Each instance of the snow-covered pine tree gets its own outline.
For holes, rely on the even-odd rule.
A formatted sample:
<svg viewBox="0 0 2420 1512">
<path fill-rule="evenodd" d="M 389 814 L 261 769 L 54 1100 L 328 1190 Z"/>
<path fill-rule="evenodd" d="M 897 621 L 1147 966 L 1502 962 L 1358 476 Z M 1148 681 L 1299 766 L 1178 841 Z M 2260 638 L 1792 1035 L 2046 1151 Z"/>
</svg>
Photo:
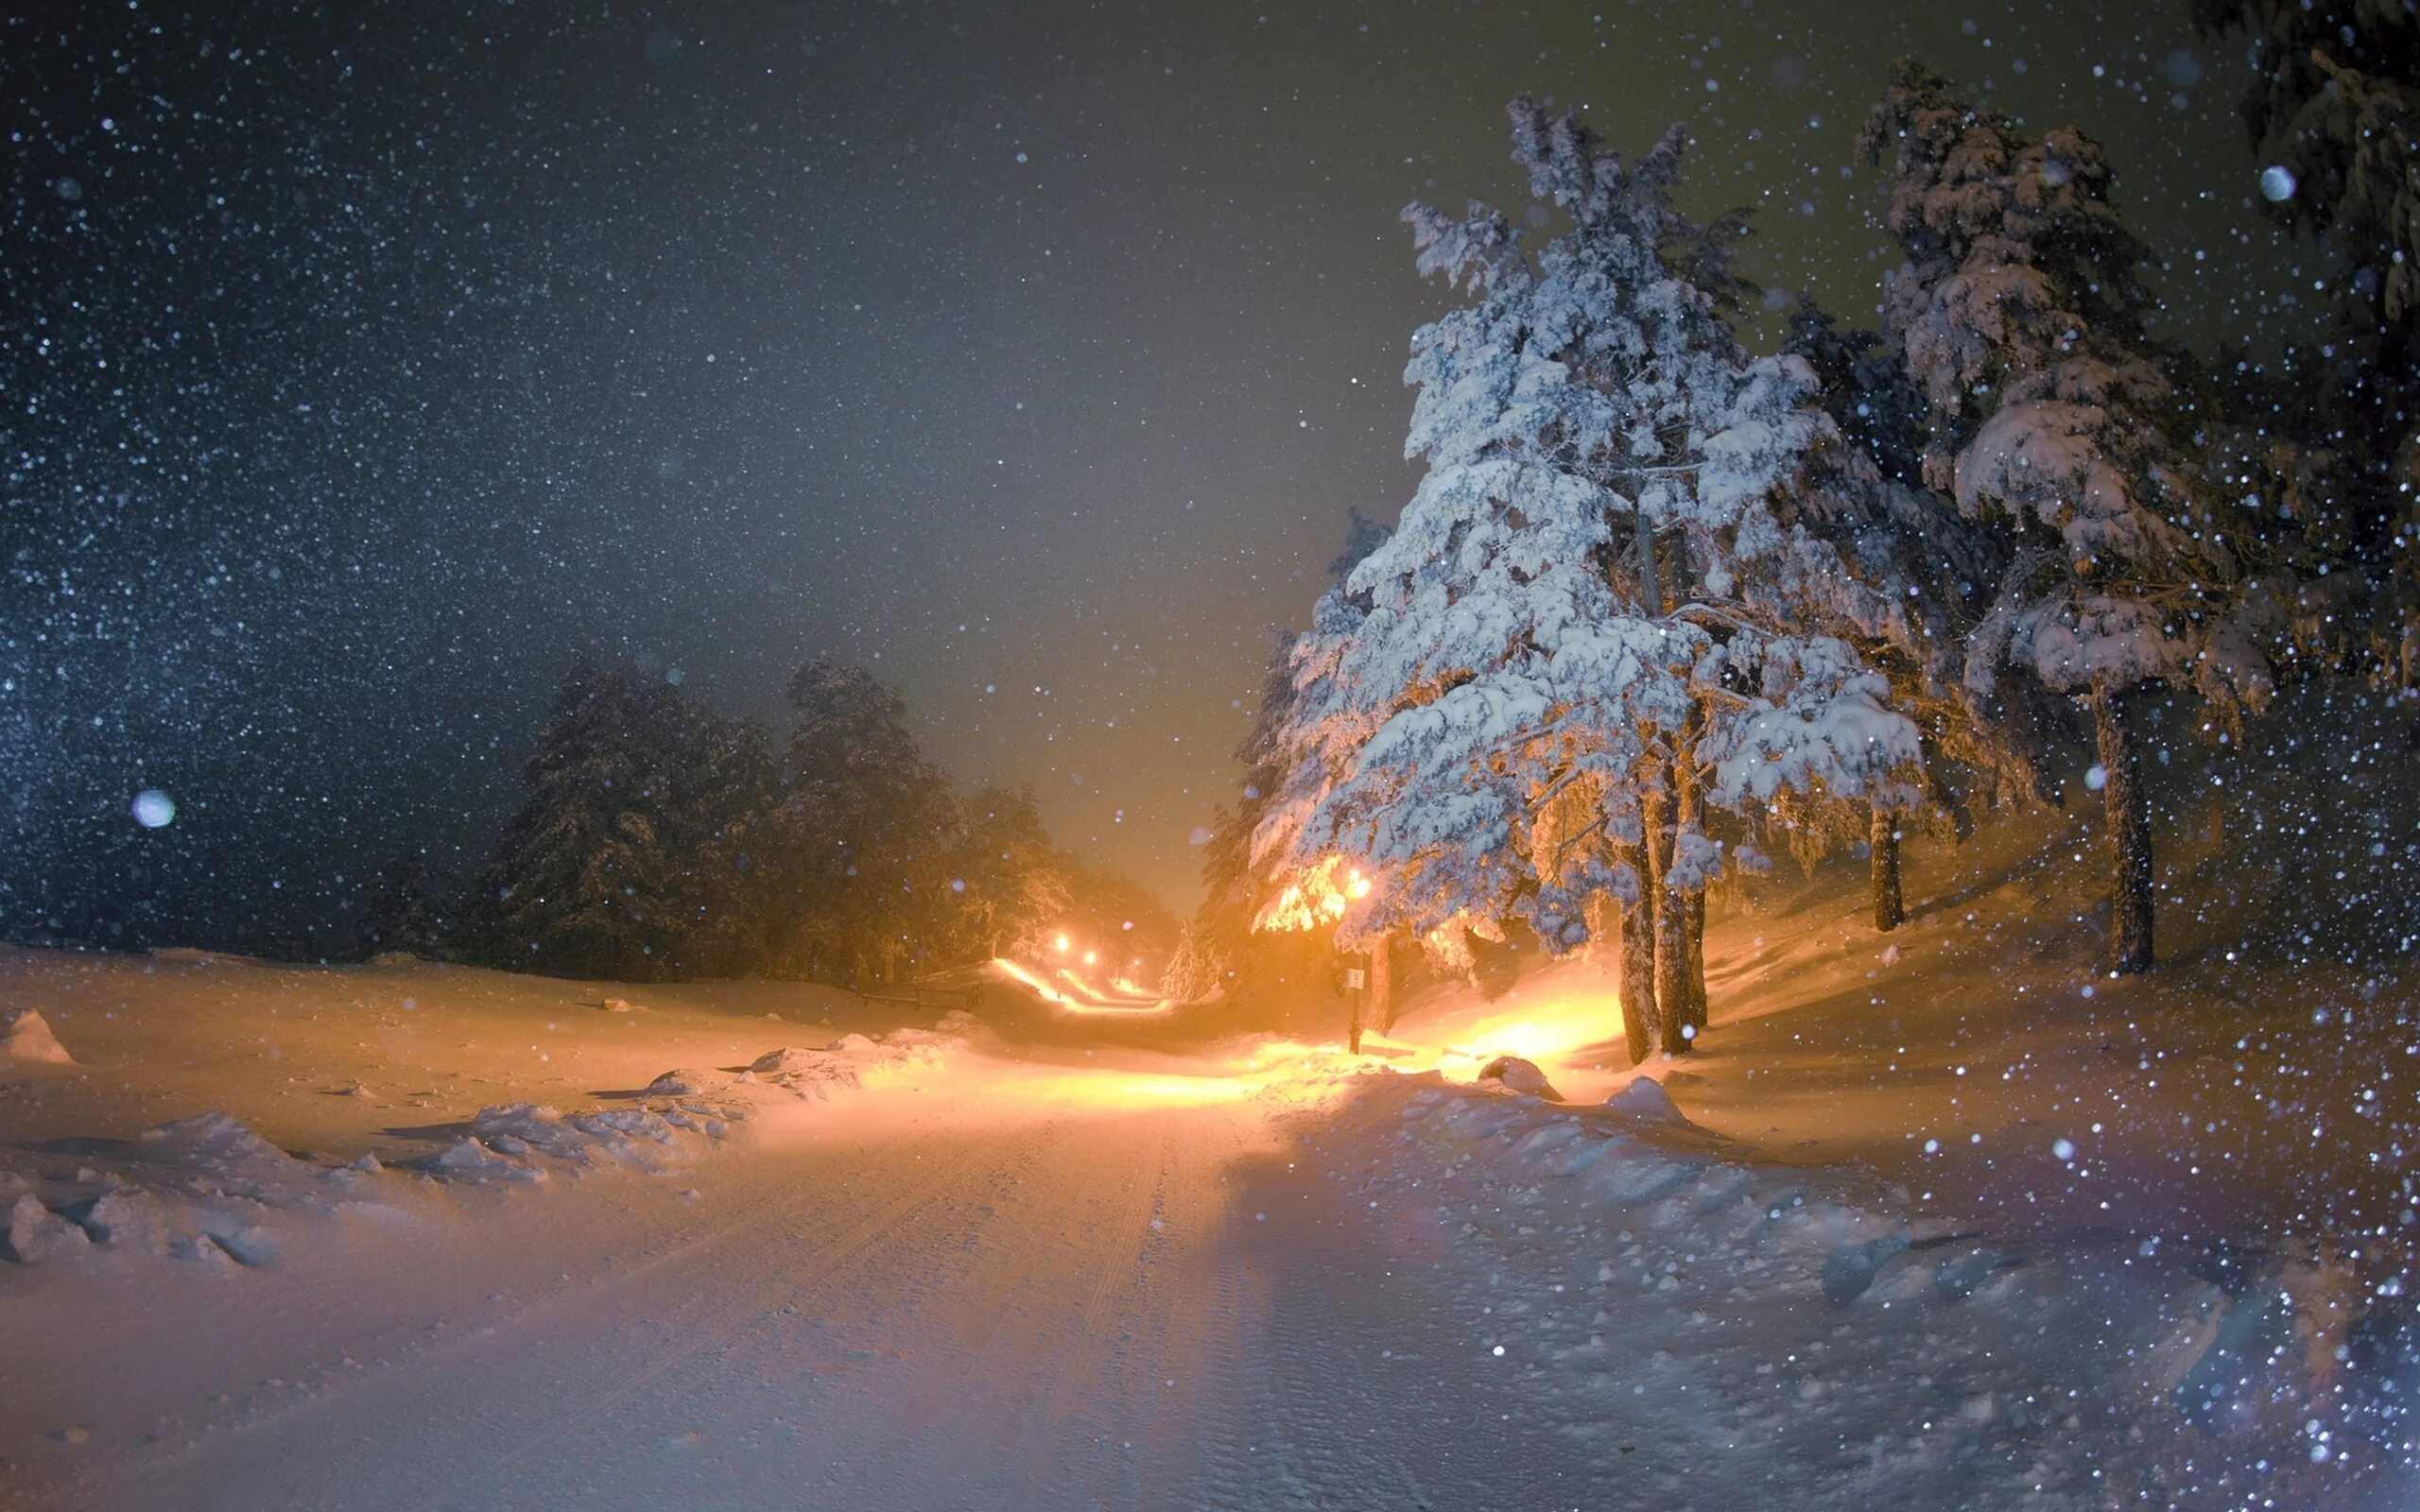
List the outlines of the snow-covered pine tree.
<svg viewBox="0 0 2420 1512">
<path fill-rule="evenodd" d="M 1178 1002 L 1198 1001 L 1222 990 L 1251 991 L 1258 975 L 1285 975 L 1292 962 L 1265 959 L 1272 954 L 1289 958 L 1299 953 L 1288 949 L 1272 953 L 1253 928 L 1262 909 L 1277 893 L 1253 862 L 1253 836 L 1288 777 L 1278 743 L 1297 699 L 1293 666 L 1294 635 L 1272 626 L 1270 655 L 1250 727 L 1234 752 L 1244 770 L 1236 803 L 1215 813 L 1203 849 L 1201 902 L 1186 923 L 1162 986 L 1164 994 Z M 1388 530 L 1355 506 L 1348 512 L 1342 549 L 1327 565 L 1331 593 L 1387 538 Z"/>
<path fill-rule="evenodd" d="M 1827 544 L 1773 509 L 1800 485 L 1808 453 L 1834 435 L 1803 361 L 1747 356 L 1713 304 L 1665 252 L 1689 232 L 1668 204 L 1683 135 L 1675 130 L 1629 170 L 1569 113 L 1551 118 L 1525 98 L 1511 106 L 1514 148 L 1535 196 L 1571 222 L 1531 263 L 1505 216 L 1478 204 L 1461 220 L 1422 205 L 1409 209 L 1422 269 L 1475 298 L 1417 334 L 1406 380 L 1419 388 L 1406 450 L 1428 468 L 1394 535 L 1320 604 L 1313 629 L 1296 644 L 1296 705 L 1280 739 L 1290 778 L 1256 837 L 1262 862 L 1305 872 L 1346 857 L 1381 880 L 1342 913 L 1342 944 L 1400 926 L 1450 952 L 1465 928 L 1492 938 L 1517 915 L 1553 950 L 1582 942 L 1604 895 L 1622 900 L 1624 1006 L 1634 1053 L 1685 1050 L 1703 1009 L 1693 932 L 1703 890 L 1727 861 L 1703 821 L 1707 804 L 1757 816 L 1781 793 L 1823 785 L 1851 795 L 1896 779 L 1917 759 L 1913 727 L 1884 705 L 1887 684 L 1839 637 L 1801 627 L 1822 613 L 1877 621 L 1893 611 L 1847 576 Z"/>
<path fill-rule="evenodd" d="M 1849 444 L 1821 453 L 1805 521 L 1837 547 L 1844 566 L 1874 593 L 1900 608 L 1875 635 L 1864 622 L 1837 620 L 1827 627 L 1850 641 L 1891 680 L 1893 704 L 1915 720 L 1925 753 L 1921 800 L 1913 804 L 1844 801 L 1829 794 L 1811 794 L 1788 804 L 1786 839 L 1804 866 L 1845 842 L 1863 841 L 1869 846 L 1873 917 L 1878 930 L 1891 930 L 1906 918 L 1898 870 L 1901 842 L 1910 827 L 1971 831 L 1979 809 L 2045 800 L 2049 765 L 2039 684 L 2027 679 L 2003 680 L 1986 695 L 1967 686 L 1962 670 L 1966 636 L 1987 610 L 2010 562 L 2011 544 L 2003 535 L 1961 513 L 1952 500 L 1922 486 L 1927 406 L 1877 331 L 1842 328 L 1810 298 L 1800 298 L 1784 352 L 1806 358 L 1817 376 L 1820 399 Z"/>
<path fill-rule="evenodd" d="M 2268 602 L 2225 542 L 2228 526 L 2178 436 L 2174 389 L 2153 359 L 2141 325 L 2149 299 L 2134 274 L 2141 253 L 2110 202 L 2110 170 L 2099 145 L 2069 129 L 2031 141 L 2008 118 L 1969 107 L 1921 63 L 1900 62 L 1859 140 L 1868 159 L 1889 161 L 1893 180 L 1887 221 L 1908 259 L 1890 278 L 1885 328 L 1932 410 L 1936 424 L 1924 461 L 1926 482 L 2009 536 L 2014 555 L 1989 610 L 1968 637 L 1963 673 L 1970 687 L 1987 696 L 2008 666 L 2089 704 L 2116 866 L 2108 966 L 2137 972 L 2152 961 L 2150 825 L 2125 707 L 2130 691 L 2153 681 L 2198 694 L 2220 721 L 2266 700 L 2271 674 L 2259 645 Z"/>
</svg>

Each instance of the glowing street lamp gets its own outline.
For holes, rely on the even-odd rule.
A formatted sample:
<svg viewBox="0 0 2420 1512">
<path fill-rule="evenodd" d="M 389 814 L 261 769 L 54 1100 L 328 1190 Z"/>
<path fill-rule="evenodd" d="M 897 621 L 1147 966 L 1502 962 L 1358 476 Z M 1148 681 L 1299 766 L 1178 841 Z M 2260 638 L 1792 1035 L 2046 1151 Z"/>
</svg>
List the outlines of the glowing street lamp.
<svg viewBox="0 0 2420 1512">
<path fill-rule="evenodd" d="M 1063 954 L 1070 950 L 1070 939 L 1068 936 L 1063 934 L 1057 936 L 1055 943 L 1056 950 Z"/>
<path fill-rule="evenodd" d="M 1357 868 L 1347 865 L 1341 857 L 1330 855 L 1301 873 L 1255 920 L 1255 930 L 1311 930 L 1339 924 L 1353 905 L 1369 898 L 1374 889 L 1374 880 Z M 1366 966 L 1348 968 L 1353 1008 L 1347 1040 L 1349 1053 L 1359 1055 L 1365 1013 L 1374 1010 L 1383 1020 L 1391 1004 L 1392 977 L 1388 937 L 1381 934 L 1369 950 Z"/>
</svg>

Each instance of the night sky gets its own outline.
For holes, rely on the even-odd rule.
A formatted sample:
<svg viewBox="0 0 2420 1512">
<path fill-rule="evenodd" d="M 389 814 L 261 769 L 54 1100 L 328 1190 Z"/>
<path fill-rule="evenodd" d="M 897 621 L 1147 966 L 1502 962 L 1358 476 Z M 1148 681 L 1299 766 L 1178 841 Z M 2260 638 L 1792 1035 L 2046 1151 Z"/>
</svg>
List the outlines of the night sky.
<svg viewBox="0 0 2420 1512">
<path fill-rule="evenodd" d="M 582 646 L 657 666 L 727 710 L 774 716 L 786 673 L 819 653 L 868 663 L 905 692 L 929 748 L 959 780 L 1032 784 L 1059 838 L 1190 906 L 1200 826 L 1226 800 L 1272 625 L 1302 621 L 1354 505 L 1392 522 L 1415 477 L 1401 456 L 1407 338 L 1447 297 L 1417 282 L 1398 212 L 1412 198 L 1523 204 L 1501 109 L 1520 90 L 1580 105 L 1615 144 L 1640 148 L 1674 118 L 1696 130 L 1687 207 L 1759 206 L 1753 276 L 1870 318 L 1882 260 L 1874 177 L 1850 165 L 1854 135 L 1891 56 L 1913 52 L 2037 128 L 2072 120 L 2110 143 L 2125 204 L 2161 254 L 2173 330 L 2204 347 L 2312 324 L 2292 303 L 2325 269 L 2263 223 L 2235 104 L 2247 80 L 2239 48 L 2193 36 L 2185 0 L 1960 7 L 1866 0 L 1567 5 L 545 4 L 0 4 L 0 526 L 9 575 L 0 610 L 0 933 L 130 924 L 134 936 L 242 944 L 322 940 L 372 868 L 410 844 L 466 872 L 482 861 L 552 687 Z M 147 785 L 177 798 L 176 823 L 142 831 L 128 805 Z"/>
</svg>

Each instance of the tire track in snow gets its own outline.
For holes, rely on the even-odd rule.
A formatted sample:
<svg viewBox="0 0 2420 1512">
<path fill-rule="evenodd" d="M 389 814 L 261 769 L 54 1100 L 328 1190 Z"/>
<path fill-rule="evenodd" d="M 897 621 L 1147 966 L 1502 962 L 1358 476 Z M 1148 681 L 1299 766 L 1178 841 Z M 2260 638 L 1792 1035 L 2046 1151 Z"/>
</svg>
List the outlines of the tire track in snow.
<svg viewBox="0 0 2420 1512">
<path fill-rule="evenodd" d="M 808 1506 L 843 1505 L 869 1486 L 880 1486 L 901 1507 L 997 1506 L 1002 1490 L 987 1482 L 1013 1464 L 1018 1424 L 968 1411 L 968 1400 L 1006 1402 L 1020 1383 L 1030 1385 L 1033 1366 L 1056 1336 L 1046 1320 L 1055 1314 L 1031 1301 L 1037 1293 L 1046 1297 L 1065 1275 L 1061 1253 L 1034 1239 L 1039 1233 L 1080 1231 L 1063 1205 L 1070 1195 L 1091 1196 L 1085 1185 L 1066 1182 L 1063 1163 L 1054 1180 L 1002 1197 L 959 1246 L 946 1255 L 932 1294 L 904 1302 L 901 1328 L 912 1332 L 914 1314 L 930 1305 L 946 1340 L 923 1366 L 928 1376 L 946 1359 L 948 1389 L 914 1384 L 852 1402 L 847 1426 L 838 1428 L 837 1440 L 852 1449 L 843 1460 L 820 1466 L 826 1478 L 799 1487 Z M 994 1252 L 978 1242 L 987 1237 L 1005 1247 Z M 995 1253 L 1006 1257 L 1005 1269 L 993 1268 Z"/>
<path fill-rule="evenodd" d="M 1148 1142 L 1136 1142 L 1137 1157 L 1126 1198 L 1107 1230 L 1106 1241 L 1090 1258 L 1098 1267 L 1098 1279 L 1076 1327 L 1075 1336 L 1061 1361 L 1031 1439 L 1023 1482 L 1013 1506 L 1057 1506 L 1064 1503 L 1038 1500 L 1066 1437 L 1071 1405 L 1080 1387 L 1086 1384 L 1121 1291 L 1134 1288 L 1142 1252 L 1150 1233 L 1150 1224 L 1168 1175 L 1167 1115 L 1153 1116 Z"/>
<path fill-rule="evenodd" d="M 1322 1508 L 1368 1504 L 1426 1509 L 1433 1504 L 1405 1452 L 1399 1411 L 1392 1411 L 1351 1346 L 1351 1335 L 1329 1293 L 1339 1278 L 1331 1271 L 1316 1277 L 1294 1275 L 1286 1279 L 1270 1314 L 1273 1341 L 1271 1374 L 1289 1426 L 1288 1458 L 1292 1473 Z"/>
<path fill-rule="evenodd" d="M 691 1332 L 683 1341 L 653 1357 L 647 1366 L 593 1393 L 526 1435 L 512 1447 L 490 1459 L 461 1485 L 475 1484 L 506 1473 L 626 1403 L 667 1375 L 712 1350 L 726 1348 L 746 1328 L 765 1314 L 764 1301 L 775 1291 L 790 1293 L 830 1280 L 848 1264 L 944 1196 L 989 1180 L 1015 1164 L 1030 1161 L 1034 1151 L 1027 1145 L 983 1163 L 948 1168 L 866 1216 L 794 1267 L 785 1267 L 763 1287 L 747 1293 L 717 1320 Z M 724 1229 L 725 1237 L 755 1227 L 776 1214 L 763 1213 Z M 443 1506 L 454 1493 L 442 1492 L 412 1504 L 417 1510 Z M 780 1212 L 787 1216 L 815 1199 L 808 1197 Z M 1053 1128 L 1041 1131 L 1045 1139 L 1057 1132 Z"/>
<path fill-rule="evenodd" d="M 1021 1129 L 1012 1141 L 981 1146 L 937 1141 L 850 1150 L 879 1157 L 871 1169 L 847 1160 L 840 1182 L 809 1177 L 771 1201 L 756 1201 L 778 1158 L 757 1154 L 734 1168 L 733 1198 L 751 1204 L 743 1217 L 703 1230 L 634 1265 L 601 1271 L 495 1323 L 454 1334 L 379 1369 L 299 1399 L 156 1457 L 112 1466 L 91 1489 L 95 1506 L 226 1507 L 263 1505 L 416 1507 L 495 1503 L 493 1480 L 580 1426 L 629 1401 L 650 1382 L 700 1358 L 774 1309 L 767 1297 L 827 1280 L 932 1205 L 1030 1165 L 1065 1131 L 1063 1119 Z M 858 1206 L 921 1160 L 937 1160 L 942 1168 L 839 1231 L 810 1239 L 802 1229 L 814 1216 Z M 525 1409 L 571 1397 L 571 1405 L 530 1430 L 514 1429 Z M 735 1287 L 724 1280 L 733 1264 L 771 1258 Z M 517 1221 L 543 1216 L 544 1201 L 517 1205 Z M 638 1381 L 621 1374 L 631 1358 L 646 1362 Z M 408 1445 L 391 1432 L 397 1420 L 413 1424 Z M 482 1452 L 503 1437 L 500 1454 Z"/>
<path fill-rule="evenodd" d="M 1242 1143 L 1233 1126 L 1191 1119 L 1184 1126 L 1196 1148 L 1191 1164 L 1205 1177 L 1196 1207 L 1171 1220 L 1176 1228 L 1166 1267 L 1155 1272 L 1156 1295 L 1145 1312 L 1153 1334 L 1155 1372 L 1143 1383 L 1144 1425 L 1135 1454 L 1139 1507 L 1271 1507 L 1269 1498 L 1246 1494 L 1238 1485 L 1249 1457 L 1234 1427 L 1251 1395 L 1242 1388 L 1239 1366 L 1244 1351 L 1238 1280 L 1246 1263 L 1236 1211 L 1223 1179 Z"/>
</svg>

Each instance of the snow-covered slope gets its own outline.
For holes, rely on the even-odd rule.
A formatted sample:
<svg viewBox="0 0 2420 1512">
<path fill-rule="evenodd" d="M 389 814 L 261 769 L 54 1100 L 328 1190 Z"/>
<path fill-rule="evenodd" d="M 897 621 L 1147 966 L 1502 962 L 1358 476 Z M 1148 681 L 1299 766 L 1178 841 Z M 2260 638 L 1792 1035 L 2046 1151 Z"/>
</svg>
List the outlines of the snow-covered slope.
<svg viewBox="0 0 2420 1512">
<path fill-rule="evenodd" d="M 2420 1147 L 2420 993 L 2409 954 L 2420 934 L 2420 786 L 2407 780 L 2409 716 L 2371 705 L 2360 719 L 2311 696 L 2254 728 L 2240 755 L 2158 734 L 2176 760 L 2159 769 L 2162 964 L 2148 976 L 2112 980 L 2100 971 L 2098 810 L 2006 816 L 1962 844 L 1924 836 L 1906 850 L 1907 926 L 1880 936 L 1865 918 L 1862 868 L 1848 857 L 1803 881 L 1790 868 L 1714 911 L 1706 947 L 1713 1025 L 1691 1057 L 1652 1071 L 1692 1118 L 1782 1162 L 1858 1165 L 1909 1187 L 1919 1203 L 1954 1217 L 1988 1211 L 2001 1228 L 2123 1226 L 2171 1235 L 2402 1231 L 2415 1200 L 2403 1152 Z M 1610 966 L 1570 961 L 1528 975 L 1493 1003 L 1456 984 L 1409 1003 L 1386 1050 L 1407 1067 L 1436 1063 L 1461 1079 L 1492 1053 L 1527 1055 L 1577 1100 L 1599 1098 L 1630 1078 Z"/>
<path fill-rule="evenodd" d="M 292 968 L 185 951 L 148 957 L 0 952 L 0 1004 L 49 1025 L 70 1055 L 18 1056 L 0 1063 L 0 1296 L 26 1293 L 60 1265 L 121 1267 L 161 1258 L 215 1266 L 274 1267 L 299 1245 L 347 1244 L 348 1225 L 404 1218 L 431 1201 L 430 1185 L 527 1184 L 614 1170 L 666 1175 L 760 1119 L 778 1121 L 832 1096 L 933 1067 L 976 1028 L 960 1014 L 933 1030 L 895 1026 L 899 1008 L 814 988 L 731 984 L 642 990 L 393 960 L 364 968 Z"/>
<path fill-rule="evenodd" d="M 1861 921 L 1855 868 L 1773 883 L 1719 915 L 1708 944 L 1717 1011 L 1699 1056 L 1626 1069 L 1613 988 L 1583 961 L 1531 974 L 1492 1002 L 1461 987 L 1425 994 L 1361 1062 L 1317 1044 L 1216 1041 L 1215 1025 L 1184 1014 L 1080 1015 L 1020 1001 L 991 1029 L 898 1027 L 913 1008 L 764 985 L 614 989 L 406 963 L 320 971 L 209 958 L 0 955 L 0 1007 L 40 1009 L 72 1061 L 27 1057 L 0 1067 L 0 1157 L 32 1190 L 8 1192 L 9 1244 L 40 1257 L 0 1272 L 0 1506 L 681 1504 L 905 1508 L 1163 1504 L 1225 1507 L 2400 1507 L 2415 1504 L 2408 1158 L 2419 1097 L 2403 949 L 2414 795 L 2363 741 L 2342 734 L 2323 756 L 2178 770 L 2167 786 L 2166 964 L 2149 979 L 2100 978 L 2083 822 L 2047 815 L 1909 850 L 1911 924 L 1885 939 Z M 1504 1053 L 1528 1057 L 1564 1102 L 1486 1088 L 1461 1085 Z M 2223 812 L 2194 797 L 2214 770 L 2244 789 Z"/>
<path fill-rule="evenodd" d="M 2415 1491 L 2402 1396 L 2420 1385 L 2420 1366 L 2377 1307 L 2377 1258 L 2312 1241 L 2190 1255 L 2116 1231 L 2027 1237 L 1923 1215 L 1904 1189 L 1854 1174 L 1775 1166 L 1686 1121 L 1651 1080 L 1634 1081 L 1599 1108 L 1403 1080 L 1367 1094 L 1310 1146 L 1394 1246 L 1448 1290 L 1490 1367 L 1524 1377 L 1532 1405 L 1607 1468 L 1635 1463 L 1658 1504 L 1725 1508 L 1779 1497 L 1789 1507 L 2404 1505 Z"/>
</svg>

